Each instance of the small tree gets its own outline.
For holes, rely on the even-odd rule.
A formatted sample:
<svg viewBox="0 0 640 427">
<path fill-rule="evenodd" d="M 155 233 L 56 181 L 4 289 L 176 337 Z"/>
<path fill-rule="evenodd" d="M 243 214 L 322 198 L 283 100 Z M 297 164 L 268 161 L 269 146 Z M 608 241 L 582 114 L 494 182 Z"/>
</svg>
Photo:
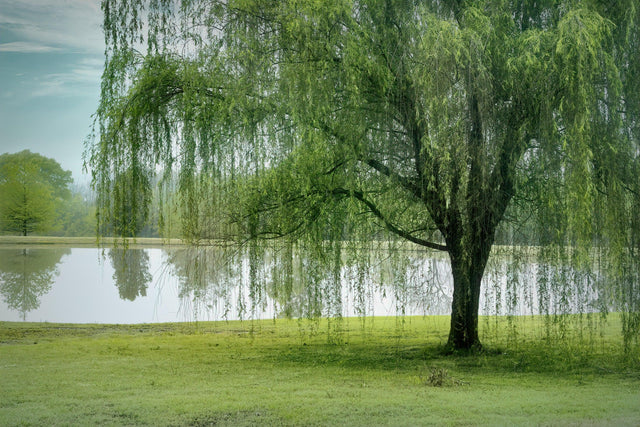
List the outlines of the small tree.
<svg viewBox="0 0 640 427">
<path fill-rule="evenodd" d="M 46 232 L 52 227 L 56 212 L 56 208 L 65 200 L 70 198 L 69 186 L 72 180 L 70 171 L 64 171 L 55 160 L 25 150 L 21 152 L 13 154 L 6 153 L 0 156 L 0 193 L 3 197 L 0 201 L 0 223 L 3 230 L 11 232 L 17 232 L 24 236 L 34 232 Z"/>
</svg>

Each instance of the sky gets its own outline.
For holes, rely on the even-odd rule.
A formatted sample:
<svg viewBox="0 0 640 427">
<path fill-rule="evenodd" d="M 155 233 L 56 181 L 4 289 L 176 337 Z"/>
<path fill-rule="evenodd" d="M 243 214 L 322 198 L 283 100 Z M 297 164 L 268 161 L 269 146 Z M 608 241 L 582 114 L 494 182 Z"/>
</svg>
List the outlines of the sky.
<svg viewBox="0 0 640 427">
<path fill-rule="evenodd" d="M 97 108 L 100 90 L 100 79 L 104 62 L 104 41 L 101 27 L 102 17 L 99 0 L 0 0 L 0 154 L 17 152 L 27 149 L 55 159 L 66 170 L 72 171 L 74 180 L 79 183 L 86 183 L 91 179 L 82 169 L 84 142 L 91 130 L 92 116 Z"/>
</svg>

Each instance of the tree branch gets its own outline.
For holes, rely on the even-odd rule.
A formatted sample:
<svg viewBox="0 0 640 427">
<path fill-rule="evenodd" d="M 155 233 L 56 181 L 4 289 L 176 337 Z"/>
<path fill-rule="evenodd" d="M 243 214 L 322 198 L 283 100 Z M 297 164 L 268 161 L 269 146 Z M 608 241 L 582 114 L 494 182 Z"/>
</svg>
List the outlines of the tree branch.
<svg viewBox="0 0 640 427">
<path fill-rule="evenodd" d="M 333 189 L 333 195 L 342 195 L 355 198 L 369 208 L 370 211 L 378 218 L 382 220 L 388 230 L 399 236 L 416 244 L 436 250 L 443 251 L 448 251 L 448 246 L 418 238 L 399 228 L 389 221 L 382 213 L 375 204 L 366 198 L 363 192 L 359 191 L 352 191 L 344 189 Z"/>
<path fill-rule="evenodd" d="M 393 179 L 400 184 L 404 188 L 414 195 L 417 199 L 422 199 L 422 195 L 421 190 L 418 185 L 417 185 L 409 179 L 400 175 L 392 170 L 387 166 L 379 161 L 374 159 L 369 159 L 364 162 L 377 171 L 386 176 Z"/>
</svg>

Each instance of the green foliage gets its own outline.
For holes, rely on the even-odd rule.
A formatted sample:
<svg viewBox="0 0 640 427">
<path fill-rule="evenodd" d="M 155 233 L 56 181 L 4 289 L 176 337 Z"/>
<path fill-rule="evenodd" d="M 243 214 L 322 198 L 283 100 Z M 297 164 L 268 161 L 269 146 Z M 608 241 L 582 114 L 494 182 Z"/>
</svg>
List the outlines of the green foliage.
<svg viewBox="0 0 640 427">
<path fill-rule="evenodd" d="M 63 205 L 58 208 L 58 224 L 54 229 L 53 235 L 80 237 L 91 237 L 95 236 L 96 230 L 96 220 L 95 205 L 82 194 L 74 191 L 70 199 Z"/>
<path fill-rule="evenodd" d="M 17 232 L 24 236 L 36 232 L 45 232 L 51 229 L 55 220 L 56 209 L 60 208 L 64 202 L 70 198 L 71 194 L 68 188 L 72 180 L 70 171 L 64 171 L 55 160 L 25 150 L 21 152 L 12 154 L 7 153 L 0 155 L 0 193 L 3 197 L 0 201 L 0 226 L 3 231 L 10 232 Z"/>
<path fill-rule="evenodd" d="M 314 270 L 339 271 L 341 243 L 400 239 L 449 253 L 454 281 L 450 346 L 464 348 L 479 346 L 477 316 L 482 277 L 497 235 L 513 244 L 518 229 L 528 234 L 516 238 L 558 253 L 544 262 L 568 263 L 583 276 L 598 275 L 598 292 L 612 297 L 604 306 L 637 313 L 636 276 L 640 226 L 638 87 L 639 11 L 632 0 L 609 5 L 605 2 L 479 0 L 460 2 L 377 1 L 273 2 L 262 0 L 183 2 L 179 8 L 169 2 L 104 0 L 107 59 L 97 123 L 100 138 L 87 148 L 98 198 L 99 226 L 116 223 L 115 232 L 130 236 L 148 216 L 147 203 L 158 168 L 162 168 L 159 193 L 165 197 L 169 188 L 177 193 L 182 236 L 233 237 L 241 241 L 272 237 L 300 243 Z M 635 321 L 629 320 L 630 336 L 638 332 Z M 553 280 L 574 280 L 569 275 L 555 275 Z M 593 258 L 608 260 L 593 267 Z"/>
</svg>

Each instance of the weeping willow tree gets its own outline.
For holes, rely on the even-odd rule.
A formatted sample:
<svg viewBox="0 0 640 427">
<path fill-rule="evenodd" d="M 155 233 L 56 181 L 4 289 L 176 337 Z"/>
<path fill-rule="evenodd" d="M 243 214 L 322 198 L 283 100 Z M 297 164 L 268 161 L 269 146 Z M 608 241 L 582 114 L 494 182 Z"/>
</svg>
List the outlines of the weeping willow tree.
<svg viewBox="0 0 640 427">
<path fill-rule="evenodd" d="M 640 43 L 637 2 L 495 0 L 462 1 L 360 0 L 300 1 L 242 0 L 103 0 L 104 28 L 107 50 L 95 135 L 87 153 L 99 199 L 99 221 L 113 222 L 119 215 L 145 216 L 146 210 L 126 197 L 146 198 L 158 173 L 160 186 L 177 190 L 183 236 L 196 239 L 204 222 L 213 224 L 206 235 L 248 241 L 270 238 L 301 242 L 335 271 L 344 242 L 403 241 L 448 254 L 454 283 L 449 347 L 459 349 L 479 347 L 478 313 L 482 279 L 496 236 L 514 235 L 513 230 L 528 230 L 519 240 L 540 248 L 537 253 L 545 259 L 566 262 L 580 271 L 594 272 L 593 258 L 610 260 L 602 264 L 609 297 L 606 307 L 619 300 L 630 330 L 638 330 L 637 254 L 640 223 L 639 145 Z"/>
</svg>

